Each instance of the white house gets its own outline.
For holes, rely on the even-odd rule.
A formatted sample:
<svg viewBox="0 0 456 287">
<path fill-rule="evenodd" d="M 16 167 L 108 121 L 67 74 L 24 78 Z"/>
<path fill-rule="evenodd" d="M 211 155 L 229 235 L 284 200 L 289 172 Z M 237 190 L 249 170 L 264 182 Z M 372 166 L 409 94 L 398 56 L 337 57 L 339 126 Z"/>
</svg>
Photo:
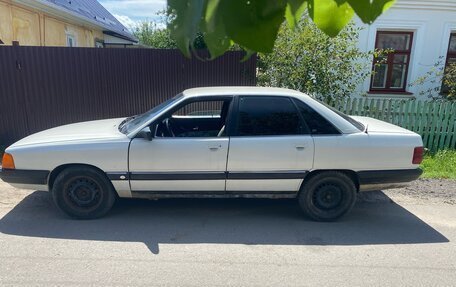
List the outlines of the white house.
<svg viewBox="0 0 456 287">
<path fill-rule="evenodd" d="M 427 99 L 427 96 L 420 93 L 440 84 L 425 83 L 421 85 L 409 85 L 430 70 L 440 60 L 442 67 L 449 62 L 456 62 L 456 0 L 397 0 L 395 4 L 371 25 L 362 24 L 358 19 L 358 24 L 364 28 L 360 34 L 359 45 L 361 50 L 368 51 L 377 48 L 390 48 L 396 50 L 389 54 L 384 64 L 376 67 L 374 75 L 359 87 L 359 94 L 367 93 L 369 98 L 406 98 Z"/>
</svg>

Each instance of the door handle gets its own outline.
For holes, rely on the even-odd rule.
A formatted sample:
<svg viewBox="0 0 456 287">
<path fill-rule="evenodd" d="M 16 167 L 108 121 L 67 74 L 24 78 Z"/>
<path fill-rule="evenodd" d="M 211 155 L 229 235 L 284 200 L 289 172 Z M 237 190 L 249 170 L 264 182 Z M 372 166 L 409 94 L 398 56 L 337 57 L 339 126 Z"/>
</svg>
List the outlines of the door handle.
<svg viewBox="0 0 456 287">
<path fill-rule="evenodd" d="M 297 145 L 296 148 L 298 150 L 304 150 L 305 148 L 305 146 L 303 145 Z"/>
<path fill-rule="evenodd" d="M 217 151 L 220 147 L 221 149 L 221 145 L 218 145 L 214 146 L 209 146 L 209 149 L 212 151 Z"/>
</svg>

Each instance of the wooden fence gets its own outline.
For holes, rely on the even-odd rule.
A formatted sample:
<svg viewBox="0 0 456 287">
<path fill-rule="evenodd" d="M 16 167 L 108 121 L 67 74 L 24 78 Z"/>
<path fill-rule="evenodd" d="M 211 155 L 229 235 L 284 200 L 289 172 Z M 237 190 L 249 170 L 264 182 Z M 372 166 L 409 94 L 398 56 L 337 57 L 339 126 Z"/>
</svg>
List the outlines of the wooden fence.
<svg viewBox="0 0 456 287">
<path fill-rule="evenodd" d="M 456 103 L 447 101 L 431 101 L 401 100 L 356 98 L 332 102 L 331 105 L 341 111 L 347 114 L 352 115 L 372 117 L 384 121 L 397 125 L 415 132 L 422 136 L 424 144 L 429 150 L 434 151 L 441 149 L 456 149 Z"/>
</svg>

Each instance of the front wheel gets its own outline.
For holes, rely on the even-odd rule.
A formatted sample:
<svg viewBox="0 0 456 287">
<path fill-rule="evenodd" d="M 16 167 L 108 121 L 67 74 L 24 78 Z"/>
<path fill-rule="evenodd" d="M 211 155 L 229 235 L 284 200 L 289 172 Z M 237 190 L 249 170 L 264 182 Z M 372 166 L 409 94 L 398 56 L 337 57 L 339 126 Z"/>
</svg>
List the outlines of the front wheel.
<svg viewBox="0 0 456 287">
<path fill-rule="evenodd" d="M 299 204 L 304 213 L 314 220 L 319 221 L 333 221 L 341 217 L 352 209 L 356 200 L 356 188 L 352 179 L 342 172 L 330 171 L 322 172 L 312 177 L 304 183 L 298 196 Z"/>
<path fill-rule="evenodd" d="M 93 168 L 87 167 L 69 167 L 61 172 L 57 177 L 52 188 L 52 195 L 54 203 L 65 213 L 72 217 L 80 219 L 91 219 L 103 216 L 111 209 L 115 201 L 115 192 L 112 185 L 104 174 Z"/>
</svg>

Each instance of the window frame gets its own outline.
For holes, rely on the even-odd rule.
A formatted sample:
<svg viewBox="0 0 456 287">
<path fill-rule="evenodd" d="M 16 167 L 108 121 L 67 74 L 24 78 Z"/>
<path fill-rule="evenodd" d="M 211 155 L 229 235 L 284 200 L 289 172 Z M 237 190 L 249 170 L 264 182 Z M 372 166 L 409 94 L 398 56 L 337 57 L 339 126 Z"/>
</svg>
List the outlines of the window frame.
<svg viewBox="0 0 456 287">
<path fill-rule="evenodd" d="M 257 138 L 262 137 L 281 137 L 304 136 L 312 136 L 311 132 L 301 113 L 296 105 L 293 97 L 286 96 L 264 95 L 237 95 L 234 99 L 232 106 L 233 108 L 229 112 L 227 119 L 228 125 L 227 134 L 231 137 L 240 137 L 244 138 L 249 137 L 253 137 Z M 242 97 L 255 98 L 255 97 L 262 98 L 268 97 L 273 98 L 284 98 L 289 100 L 294 108 L 299 118 L 299 121 L 308 132 L 306 133 L 302 132 L 297 134 L 277 135 L 239 135 L 239 123 L 240 119 L 239 115 L 240 107 L 240 100 Z"/>
<path fill-rule="evenodd" d="M 449 40 L 446 57 L 445 62 L 444 71 L 443 76 L 445 76 L 445 73 L 450 61 L 448 60 L 453 59 L 455 59 L 456 60 L 456 51 L 450 51 L 450 47 L 452 38 L 455 37 L 456 39 L 456 31 L 451 31 L 450 35 Z M 441 94 L 443 95 L 448 94 L 449 91 L 448 90 L 445 86 L 442 78 L 441 88 L 440 93 Z M 456 65 L 456 61 L 455 62 Z"/>
<path fill-rule="evenodd" d="M 70 34 L 66 34 L 66 47 L 77 47 L 77 43 L 76 38 L 74 35 Z M 71 39 L 73 45 L 70 46 L 69 44 L 69 40 Z"/>
<path fill-rule="evenodd" d="M 380 34 L 405 34 L 410 36 L 410 42 L 408 50 L 394 50 L 394 52 L 388 53 L 386 62 L 387 66 L 387 71 L 385 87 L 383 88 L 377 88 L 373 87 L 374 77 L 374 73 L 372 73 L 369 88 L 369 92 L 378 93 L 378 92 L 389 93 L 406 93 L 407 84 L 410 64 L 412 49 L 413 49 L 414 31 L 392 31 L 382 30 L 376 32 L 375 44 L 374 48 L 377 49 Z M 403 88 L 391 88 L 391 84 L 394 61 L 395 55 L 406 55 L 407 59 L 406 63 L 401 64 L 405 66 L 405 74 L 404 79 Z M 372 71 L 374 71 L 376 59 L 374 57 L 372 65 Z"/>
<path fill-rule="evenodd" d="M 232 130 L 230 121 L 233 108 L 235 100 L 235 97 L 230 95 L 224 95 L 222 96 L 204 96 L 192 97 L 184 100 L 172 108 L 163 113 L 161 116 L 149 124 L 148 126 L 152 134 L 152 137 L 155 138 L 156 129 L 159 124 L 166 118 L 170 117 L 177 111 L 189 104 L 197 102 L 210 101 L 230 101 L 225 122 L 225 135 L 221 137 L 160 137 L 160 139 L 176 139 L 193 138 L 197 139 L 206 138 L 225 138 L 230 136 L 229 131 Z"/>
</svg>

